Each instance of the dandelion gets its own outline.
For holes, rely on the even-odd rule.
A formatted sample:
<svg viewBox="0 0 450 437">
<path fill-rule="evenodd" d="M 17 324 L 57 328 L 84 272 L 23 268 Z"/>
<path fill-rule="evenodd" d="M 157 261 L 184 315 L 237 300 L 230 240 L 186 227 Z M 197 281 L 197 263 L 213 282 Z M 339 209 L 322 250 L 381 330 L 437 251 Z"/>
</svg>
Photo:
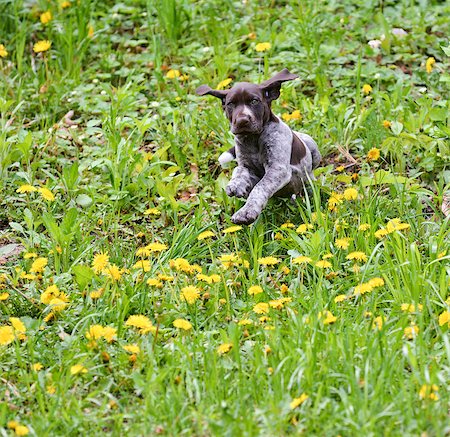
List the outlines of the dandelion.
<svg viewBox="0 0 450 437">
<path fill-rule="evenodd" d="M 369 280 L 368 283 L 371 287 L 375 288 L 383 286 L 385 283 L 385 282 L 382 278 L 376 277 Z"/>
<path fill-rule="evenodd" d="M 354 260 L 364 262 L 366 262 L 368 258 L 367 259 L 367 255 L 363 252 L 359 251 L 354 251 L 356 252 L 351 252 L 351 253 L 347 255 L 346 259 L 349 260 Z"/>
<path fill-rule="evenodd" d="M 192 269 L 193 270 L 191 265 L 186 259 L 182 258 L 176 258 L 178 259 L 173 259 L 169 261 L 169 264 L 172 269 L 176 269 L 178 271 L 182 271 L 186 273 L 192 273 Z"/>
<path fill-rule="evenodd" d="M 0 327 L 0 345 L 7 345 L 11 343 L 14 339 L 14 331 L 12 326 L 4 326 Z"/>
<path fill-rule="evenodd" d="M 145 247 L 151 251 L 152 252 L 160 252 L 167 249 L 168 247 L 167 245 L 162 243 L 154 242 L 155 243 L 151 243 Z"/>
<path fill-rule="evenodd" d="M 382 316 L 377 316 L 373 321 L 372 325 L 372 329 L 376 330 L 381 331 L 383 327 L 384 320 Z"/>
<path fill-rule="evenodd" d="M 39 257 L 34 260 L 30 269 L 30 273 L 42 273 L 47 265 L 48 263 L 48 259 L 43 257 Z"/>
<path fill-rule="evenodd" d="M 158 278 L 159 279 L 164 282 L 172 282 L 174 281 L 174 277 L 170 275 L 167 275 L 159 273 L 157 276 Z"/>
<path fill-rule="evenodd" d="M 148 208 L 144 213 L 144 215 L 152 215 L 157 216 L 161 215 L 161 211 L 160 211 L 156 208 Z"/>
<path fill-rule="evenodd" d="M 429 57 L 426 62 L 426 70 L 429 75 L 433 70 L 433 66 L 436 62 L 434 57 Z"/>
<path fill-rule="evenodd" d="M 60 295 L 60 291 L 56 284 L 54 284 L 50 286 L 46 288 L 46 289 L 41 295 L 40 299 L 41 303 L 45 304 L 46 305 L 50 304 L 51 300 Z"/>
<path fill-rule="evenodd" d="M 331 211 L 337 211 L 337 206 L 343 202 L 343 195 L 339 193 L 333 192 L 329 199 L 328 200 L 328 209 Z"/>
<path fill-rule="evenodd" d="M 444 310 L 439 316 L 438 320 L 439 326 L 442 326 L 447 325 L 450 329 L 450 311 L 448 310 Z"/>
<path fill-rule="evenodd" d="M 332 266 L 332 265 L 329 261 L 325 260 L 320 260 L 315 263 L 315 265 L 316 267 L 325 269 L 326 268 L 331 268 Z"/>
<path fill-rule="evenodd" d="M 103 270 L 103 273 L 114 281 L 118 282 L 122 278 L 123 270 L 120 269 L 117 265 L 113 264 L 108 266 Z"/>
<path fill-rule="evenodd" d="M 149 332 L 154 332 L 156 329 L 153 325 L 149 318 L 143 315 L 133 315 L 128 318 L 128 319 L 125 324 L 126 326 L 130 326 L 134 327 L 138 329 L 140 334 L 145 334 Z"/>
<path fill-rule="evenodd" d="M 92 262 L 92 267 L 95 273 L 97 274 L 103 271 L 109 264 L 109 256 L 107 252 L 105 253 L 101 252 L 95 255 L 94 254 L 94 258 Z"/>
<path fill-rule="evenodd" d="M 319 320 L 322 320 L 324 325 L 329 325 L 334 323 L 337 319 L 338 318 L 331 313 L 332 312 L 325 310 L 327 311 L 321 312 L 319 312 L 318 317 Z"/>
<path fill-rule="evenodd" d="M 415 325 L 411 325 L 411 326 L 405 328 L 404 331 L 404 337 L 409 340 L 413 339 L 418 335 L 419 331 L 419 327 Z"/>
<path fill-rule="evenodd" d="M 23 184 L 15 191 L 20 194 L 25 193 L 29 193 L 37 191 L 37 189 L 33 186 L 29 184 Z"/>
<path fill-rule="evenodd" d="M 99 325 L 92 325 L 88 328 L 90 329 L 85 333 L 86 338 L 90 340 L 95 340 L 99 339 L 103 337 L 103 333 L 104 329 L 103 326 Z"/>
<path fill-rule="evenodd" d="M 33 51 L 36 53 L 45 52 L 49 50 L 51 46 L 52 43 L 50 41 L 46 40 L 36 42 L 33 47 Z"/>
<path fill-rule="evenodd" d="M 64 297 L 60 295 L 60 297 L 54 298 L 50 301 L 49 305 L 51 306 L 52 310 L 58 312 L 64 310 L 67 306 L 67 300 L 66 300 L 61 297 Z"/>
<path fill-rule="evenodd" d="M 298 264 L 298 265 L 302 264 L 311 263 L 312 261 L 312 259 L 310 257 L 306 256 L 300 256 L 293 258 L 292 263 L 294 264 Z"/>
<path fill-rule="evenodd" d="M 417 309 L 415 304 L 404 303 L 402 304 L 401 305 L 401 311 L 409 313 L 414 313 L 417 311 L 422 311 L 423 307 L 423 305 L 419 304 L 417 305 Z"/>
<path fill-rule="evenodd" d="M 216 88 L 217 90 L 221 90 L 225 88 L 232 82 L 232 78 L 228 78 L 220 82 L 219 83 Z"/>
<path fill-rule="evenodd" d="M 157 288 L 162 288 L 163 286 L 163 282 L 162 282 L 158 279 L 154 278 L 150 278 L 146 280 L 147 285 L 156 287 Z"/>
<path fill-rule="evenodd" d="M 222 344 L 217 348 L 217 352 L 219 355 L 223 355 L 227 353 L 232 349 L 233 345 L 232 343 L 226 343 Z"/>
<path fill-rule="evenodd" d="M 358 196 L 358 191 L 354 188 L 349 188 L 345 190 L 343 194 L 344 197 L 346 201 L 356 200 Z"/>
<path fill-rule="evenodd" d="M 261 265 L 270 266 L 275 265 L 281 262 L 281 260 L 276 258 L 272 256 L 268 256 L 270 257 L 263 257 L 258 259 L 258 263 Z"/>
<path fill-rule="evenodd" d="M 105 289 L 101 288 L 100 289 L 92 291 L 89 295 L 92 300 L 94 300 L 99 299 L 103 294 L 104 290 Z"/>
<path fill-rule="evenodd" d="M 299 225 L 296 230 L 297 233 L 302 234 L 306 233 L 308 230 L 313 229 L 313 225 L 305 223 L 300 225 Z"/>
<path fill-rule="evenodd" d="M 364 84 L 362 88 L 363 93 L 367 95 L 373 90 L 372 86 L 368 84 Z"/>
<path fill-rule="evenodd" d="M 354 295 L 363 295 L 372 291 L 374 287 L 368 283 L 364 283 L 357 285 L 354 290 Z"/>
<path fill-rule="evenodd" d="M 335 303 L 339 303 L 344 301 L 347 300 L 347 295 L 343 294 L 336 296 L 334 300 Z"/>
<path fill-rule="evenodd" d="M 49 23 L 52 19 L 52 15 L 50 11 L 46 11 L 40 15 L 40 20 L 43 25 L 45 25 Z"/>
<path fill-rule="evenodd" d="M 203 232 L 198 235 L 197 240 L 202 241 L 200 240 L 204 240 L 208 238 L 213 237 L 215 236 L 214 232 L 213 232 L 209 230 Z"/>
<path fill-rule="evenodd" d="M 352 239 L 352 238 L 345 237 L 345 238 L 336 239 L 335 242 L 336 247 L 340 249 L 347 250 Z"/>
<path fill-rule="evenodd" d="M 229 234 L 234 233 L 242 229 L 242 226 L 236 225 L 237 226 L 232 226 L 225 229 L 223 231 L 224 234 Z"/>
<path fill-rule="evenodd" d="M 180 77 L 181 74 L 179 70 L 174 69 L 170 69 L 166 74 L 166 78 L 170 79 L 174 79 Z"/>
<path fill-rule="evenodd" d="M 78 364 L 71 366 L 70 371 L 71 375 L 84 374 L 88 372 L 87 368 L 81 364 Z"/>
<path fill-rule="evenodd" d="M 377 161 L 380 157 L 380 149 L 376 148 L 371 148 L 367 154 L 367 160 L 370 161 Z"/>
<path fill-rule="evenodd" d="M 37 372 L 38 371 L 39 371 L 43 369 L 43 365 L 42 364 L 38 362 L 39 363 L 35 363 L 32 365 L 32 369 Z"/>
<path fill-rule="evenodd" d="M 281 229 L 285 229 L 294 228 L 295 226 L 294 224 L 290 222 L 286 222 L 281 225 Z"/>
<path fill-rule="evenodd" d="M 421 388 L 419 392 L 419 395 L 420 399 L 429 399 L 435 401 L 436 401 L 440 398 L 439 397 L 437 393 L 439 389 L 439 387 L 435 384 L 430 385 L 424 384 Z"/>
<path fill-rule="evenodd" d="M 269 304 L 264 302 L 260 302 L 253 307 L 253 312 L 255 312 L 257 314 L 268 314 L 269 312 Z"/>
<path fill-rule="evenodd" d="M 0 57 L 2 58 L 6 58 L 8 54 L 8 52 L 3 44 L 0 44 Z"/>
<path fill-rule="evenodd" d="M 198 288 L 194 286 L 188 286 L 181 289 L 181 297 L 190 305 L 195 303 L 195 301 L 199 299 L 200 295 Z"/>
<path fill-rule="evenodd" d="M 130 344 L 132 345 L 125 345 L 121 347 L 124 349 L 124 350 L 133 354 L 137 354 L 140 353 L 140 348 L 139 346 L 135 344 Z"/>
<path fill-rule="evenodd" d="M 263 293 L 263 291 L 262 287 L 256 285 L 249 287 L 248 291 L 247 291 L 249 295 L 255 295 Z"/>
<path fill-rule="evenodd" d="M 298 407 L 306 401 L 309 397 L 309 396 L 304 393 L 297 398 L 294 398 L 290 403 L 290 409 L 292 410 Z"/>
<path fill-rule="evenodd" d="M 383 127 L 387 129 L 391 127 L 391 122 L 387 120 L 384 120 L 382 123 Z"/>
<path fill-rule="evenodd" d="M 10 317 L 9 320 L 14 329 L 18 334 L 22 334 L 26 333 L 26 328 L 22 321 L 19 318 L 15 317 Z"/>
<path fill-rule="evenodd" d="M 2 292 L 4 293 L 0 293 L 0 301 L 4 301 L 8 299 L 10 295 L 9 294 L 8 292 Z"/>
<path fill-rule="evenodd" d="M 69 1 L 65 0 L 66 1 L 62 1 L 60 4 L 60 7 L 63 9 L 65 9 L 71 6 L 71 3 Z"/>
<path fill-rule="evenodd" d="M 358 225 L 358 230 L 363 232 L 370 229 L 370 224 L 365 223 Z"/>
<path fill-rule="evenodd" d="M 176 319 L 175 321 L 174 319 L 173 326 L 176 328 L 188 331 L 191 329 L 192 329 L 192 324 L 188 321 L 184 319 Z"/>
<path fill-rule="evenodd" d="M 238 322 L 239 327 L 240 326 L 245 326 L 252 325 L 253 323 L 253 321 L 249 319 L 243 319 Z"/>
<path fill-rule="evenodd" d="M 263 42 L 265 43 L 260 43 L 256 44 L 255 49 L 258 52 L 263 52 L 271 49 L 271 44 L 267 42 Z"/>
<path fill-rule="evenodd" d="M 150 261 L 146 260 L 139 260 L 131 267 L 134 269 L 141 269 L 145 272 L 149 272 L 151 270 L 151 266 Z"/>
<path fill-rule="evenodd" d="M 18 425 L 14 430 L 16 436 L 25 436 L 29 434 L 29 430 L 27 426 L 23 425 Z"/>
</svg>

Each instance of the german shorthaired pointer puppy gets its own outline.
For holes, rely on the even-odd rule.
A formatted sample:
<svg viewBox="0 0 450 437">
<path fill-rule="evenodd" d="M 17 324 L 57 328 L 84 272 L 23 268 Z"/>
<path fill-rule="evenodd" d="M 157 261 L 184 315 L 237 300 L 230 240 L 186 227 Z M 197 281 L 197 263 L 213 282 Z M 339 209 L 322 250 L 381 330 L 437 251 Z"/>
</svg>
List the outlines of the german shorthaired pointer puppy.
<svg viewBox="0 0 450 437">
<path fill-rule="evenodd" d="M 221 99 L 223 108 L 230 123 L 232 132 L 235 136 L 235 146 L 220 156 L 219 161 L 221 165 L 236 159 L 238 164 L 226 189 L 227 195 L 247 199 L 245 205 L 232 216 L 232 222 L 238 224 L 249 224 L 255 221 L 272 196 L 292 196 L 303 192 L 305 182 L 314 180 L 313 169 L 318 166 L 321 156 L 315 141 L 306 134 L 294 132 L 271 111 L 271 102 L 279 97 L 282 83 L 299 77 L 284 69 L 280 73 L 259 85 L 245 82 L 235 84 L 230 90 L 214 90 L 203 84 L 195 91 L 199 96 L 208 94 Z"/>
</svg>

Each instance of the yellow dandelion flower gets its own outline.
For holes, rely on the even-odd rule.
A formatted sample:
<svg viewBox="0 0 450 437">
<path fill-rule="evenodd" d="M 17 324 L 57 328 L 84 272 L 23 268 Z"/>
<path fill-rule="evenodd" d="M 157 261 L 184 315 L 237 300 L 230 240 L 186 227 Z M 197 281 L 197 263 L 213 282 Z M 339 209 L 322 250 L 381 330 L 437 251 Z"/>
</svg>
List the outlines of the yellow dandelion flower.
<svg viewBox="0 0 450 437">
<path fill-rule="evenodd" d="M 4 301 L 8 299 L 10 295 L 9 294 L 8 292 L 2 292 L 4 293 L 0 293 L 0 301 Z"/>
<path fill-rule="evenodd" d="M 26 328 L 22 321 L 18 318 L 16 317 L 10 317 L 9 320 L 14 329 L 17 333 L 22 334 L 26 333 Z"/>
<path fill-rule="evenodd" d="M 0 329 L 0 345 L 7 345 L 11 343 L 14 339 L 14 331 L 12 326 L 1 326 Z"/>
<path fill-rule="evenodd" d="M 46 11 L 40 15 L 40 20 L 43 25 L 45 25 L 49 23 L 52 19 L 52 15 L 50 11 Z"/>
<path fill-rule="evenodd" d="M 90 293 L 89 295 L 92 300 L 98 299 L 103 295 L 104 289 L 102 288 L 95 290 L 91 292 Z"/>
<path fill-rule="evenodd" d="M 255 285 L 253 286 L 251 286 L 247 291 L 249 295 L 255 295 L 263 293 L 263 291 L 262 287 Z"/>
<path fill-rule="evenodd" d="M 328 209 L 331 211 L 336 211 L 339 204 L 342 204 L 343 200 L 343 195 L 339 193 L 333 192 L 329 199 L 328 200 Z"/>
<path fill-rule="evenodd" d="M 102 272 L 104 275 L 117 282 L 121 280 L 123 272 L 117 265 L 113 264 L 107 266 Z"/>
<path fill-rule="evenodd" d="M 43 365 L 42 364 L 38 362 L 39 363 L 35 363 L 32 365 L 32 369 L 35 371 L 39 371 L 43 369 Z"/>
<path fill-rule="evenodd" d="M 381 239 L 390 233 L 385 229 L 383 228 L 375 232 L 374 235 L 377 239 Z"/>
<path fill-rule="evenodd" d="M 363 93 L 367 95 L 373 90 L 372 86 L 368 84 L 364 84 L 362 88 Z"/>
<path fill-rule="evenodd" d="M 44 257 L 39 257 L 34 260 L 30 269 L 30 273 L 42 273 L 44 270 L 48 263 L 48 259 Z"/>
<path fill-rule="evenodd" d="M 38 255 L 36 253 L 32 252 L 28 252 L 24 254 L 23 257 L 25 259 L 37 258 Z"/>
<path fill-rule="evenodd" d="M 301 110 L 294 110 L 290 115 L 290 119 L 293 120 L 301 120 L 302 118 L 300 111 Z"/>
<path fill-rule="evenodd" d="M 224 234 L 229 234 L 234 233 L 242 229 L 242 226 L 236 225 L 237 226 L 232 226 L 225 229 L 223 231 Z"/>
<path fill-rule="evenodd" d="M 310 263 L 312 262 L 312 258 L 305 256 L 299 256 L 294 258 L 293 257 L 292 263 L 295 264 L 303 264 Z"/>
<path fill-rule="evenodd" d="M 280 228 L 282 229 L 286 229 L 293 228 L 296 226 L 294 224 L 290 222 L 285 222 L 287 223 L 283 223 Z"/>
<path fill-rule="evenodd" d="M 299 225 L 296 230 L 297 233 L 302 234 L 306 233 L 308 230 L 313 229 L 313 225 L 306 223 Z"/>
<path fill-rule="evenodd" d="M 194 304 L 196 300 L 198 300 L 200 296 L 200 293 L 197 287 L 193 286 L 187 286 L 182 288 L 181 293 L 181 297 L 189 304 Z"/>
<path fill-rule="evenodd" d="M 131 326 L 139 329 L 140 334 L 145 334 L 149 332 L 154 332 L 156 328 L 153 325 L 149 318 L 143 315 L 133 315 L 128 318 L 128 319 L 125 324 L 127 326 Z"/>
<path fill-rule="evenodd" d="M 6 58 L 8 54 L 8 52 L 3 44 L 0 44 L 0 57 L 2 58 Z"/>
<path fill-rule="evenodd" d="M 270 257 L 263 257 L 258 259 L 258 263 L 261 265 L 270 266 L 275 265 L 281 262 L 281 260 L 276 258 L 272 256 L 268 256 Z"/>
<path fill-rule="evenodd" d="M 268 314 L 269 312 L 269 304 L 264 302 L 260 302 L 253 307 L 253 312 L 255 312 L 257 314 Z"/>
<path fill-rule="evenodd" d="M 390 128 L 391 126 L 391 122 L 387 120 L 384 120 L 382 123 L 384 128 Z"/>
<path fill-rule="evenodd" d="M 87 368 L 81 364 L 78 364 L 71 366 L 70 371 L 71 375 L 84 374 L 88 372 Z"/>
<path fill-rule="evenodd" d="M 55 196 L 54 195 L 48 188 L 44 187 L 41 187 L 36 190 L 39 192 L 43 199 L 47 200 L 48 201 L 53 201 L 55 200 Z"/>
<path fill-rule="evenodd" d="M 355 251 L 348 254 L 346 258 L 348 260 L 354 260 L 364 262 L 366 262 L 368 258 L 367 259 L 367 255 L 363 252 L 359 251 Z"/>
<path fill-rule="evenodd" d="M 12 429 L 14 430 L 18 425 L 19 427 L 19 423 L 16 421 L 12 420 L 7 423 L 7 427 L 8 429 Z"/>
<path fill-rule="evenodd" d="M 174 281 L 174 277 L 170 275 L 167 275 L 159 273 L 157 276 L 158 278 L 159 279 L 164 282 L 172 282 Z"/>
<path fill-rule="evenodd" d="M 204 240 L 208 238 L 213 237 L 215 236 L 214 232 L 213 232 L 209 230 L 203 232 L 198 235 L 197 240 L 202 241 L 200 240 Z"/>
<path fill-rule="evenodd" d="M 101 252 L 99 253 L 94 255 L 94 258 L 92 263 L 92 267 L 95 273 L 97 274 L 103 271 L 109 264 L 109 256 L 107 252 L 105 253 Z"/>
<path fill-rule="evenodd" d="M 414 313 L 417 311 L 422 311 L 423 305 L 419 304 L 418 303 L 417 308 L 415 304 L 409 303 L 405 303 L 401 304 L 401 310 L 404 312 L 410 313 Z"/>
<path fill-rule="evenodd" d="M 151 252 L 149 248 L 147 247 L 139 247 L 136 252 L 136 256 L 139 257 L 143 258 L 148 257 L 151 255 Z"/>
<path fill-rule="evenodd" d="M 162 243 L 154 242 L 155 243 L 151 243 L 145 247 L 148 249 L 152 252 L 160 252 L 164 250 L 167 250 L 168 246 L 167 245 Z"/>
<path fill-rule="evenodd" d="M 324 325 L 329 325 L 334 323 L 337 319 L 337 317 L 333 315 L 330 311 L 327 310 L 323 312 L 319 312 L 318 317 L 319 320 L 323 320 L 322 321 Z"/>
<path fill-rule="evenodd" d="M 65 0 L 60 2 L 60 7 L 63 9 L 65 9 L 71 6 L 71 3 L 69 1 Z"/>
<path fill-rule="evenodd" d="M 439 326 L 443 326 L 448 325 L 446 326 L 450 328 L 450 311 L 448 310 L 444 310 L 439 316 L 438 320 Z"/>
<path fill-rule="evenodd" d="M 347 300 L 347 295 L 343 294 L 336 296 L 334 300 L 335 303 L 339 303 L 344 301 Z"/>
<path fill-rule="evenodd" d="M 404 331 L 404 337 L 409 340 L 413 339 L 418 335 L 419 331 L 419 327 L 415 325 L 411 325 L 411 326 L 405 328 Z"/>
<path fill-rule="evenodd" d="M 290 409 L 292 410 L 298 407 L 306 401 L 309 397 L 309 396 L 304 393 L 297 398 L 294 398 L 290 403 Z"/>
<path fill-rule="evenodd" d="M 68 305 L 66 301 L 60 297 L 56 297 L 52 299 L 51 299 L 49 303 L 49 304 L 51 307 L 52 311 L 54 311 L 58 312 L 64 310 Z"/>
<path fill-rule="evenodd" d="M 174 69 L 170 69 L 166 74 L 166 78 L 170 79 L 174 79 L 180 77 L 181 74 L 179 70 Z"/>
<path fill-rule="evenodd" d="M 433 70 L 433 66 L 436 62 L 434 57 L 429 57 L 426 62 L 426 70 L 429 75 Z"/>
<path fill-rule="evenodd" d="M 146 280 L 147 285 L 152 286 L 158 288 L 162 288 L 163 286 L 163 282 L 156 278 L 150 278 Z"/>
<path fill-rule="evenodd" d="M 86 338 L 90 340 L 96 340 L 102 338 L 103 336 L 104 329 L 103 326 L 99 325 L 91 325 L 88 330 L 85 334 Z"/>
<path fill-rule="evenodd" d="M 225 344 L 221 344 L 217 349 L 217 353 L 220 355 L 223 355 L 227 353 L 232 349 L 233 345 L 234 344 L 228 343 L 223 343 Z"/>
<path fill-rule="evenodd" d="M 23 425 L 18 425 L 14 430 L 16 436 L 20 437 L 21 436 L 25 436 L 29 434 L 29 430 L 27 426 Z"/>
<path fill-rule="evenodd" d="M 220 82 L 219 83 L 216 88 L 217 90 L 221 90 L 225 88 L 232 82 L 232 78 L 228 78 Z"/>
<path fill-rule="evenodd" d="M 385 281 L 381 278 L 377 277 L 369 280 L 368 283 L 370 286 L 374 288 L 383 286 L 385 283 Z"/>
<path fill-rule="evenodd" d="M 161 211 L 160 211 L 156 208 L 148 208 L 144 213 L 144 215 L 153 215 L 157 216 L 161 215 Z"/>
<path fill-rule="evenodd" d="M 245 326 L 252 325 L 253 323 L 253 321 L 249 319 L 243 319 L 238 322 L 239 327 L 240 326 Z"/>
<path fill-rule="evenodd" d="M 33 47 L 33 51 L 36 53 L 45 52 L 49 50 L 51 46 L 52 43 L 50 41 L 46 40 L 36 42 Z"/>
<path fill-rule="evenodd" d="M 321 268 L 331 268 L 332 266 L 332 264 L 328 261 L 324 260 L 320 260 L 315 263 L 315 265 L 316 267 Z"/>
<path fill-rule="evenodd" d="M 354 295 L 363 295 L 372 291 L 374 287 L 369 283 L 363 283 L 356 286 L 355 287 L 354 291 Z"/>
<path fill-rule="evenodd" d="M 188 331 L 191 329 L 192 329 L 192 324 L 188 321 L 184 319 L 176 319 L 175 321 L 174 319 L 173 326 L 176 328 Z"/>
<path fill-rule="evenodd" d="M 384 322 L 384 318 L 382 316 L 378 316 L 373 320 L 372 325 L 372 329 L 380 331 L 382 330 Z"/>
<path fill-rule="evenodd" d="M 344 249 L 344 250 L 348 249 L 350 243 L 352 239 L 353 238 L 345 237 L 344 238 L 336 239 L 335 242 L 336 247 L 340 249 Z"/>
<path fill-rule="evenodd" d="M 349 188 L 345 190 L 343 194 L 344 197 L 346 201 L 356 200 L 358 196 L 358 191 L 354 188 Z"/>
<path fill-rule="evenodd" d="M 419 394 L 420 399 L 428 399 L 433 400 L 435 401 L 439 399 L 439 397 L 437 393 L 439 389 L 439 388 L 436 384 L 430 385 L 425 384 L 421 386 L 421 387 Z"/>
<path fill-rule="evenodd" d="M 117 333 L 117 329 L 113 327 L 109 326 L 107 326 L 103 328 L 103 333 L 102 335 L 105 340 L 109 343 L 110 343 L 115 340 L 115 337 Z"/>
<path fill-rule="evenodd" d="M 211 283 L 219 283 L 221 279 L 220 275 L 216 274 L 212 274 L 211 276 L 210 274 L 210 279 Z"/>
<path fill-rule="evenodd" d="M 176 269 L 178 271 L 182 271 L 186 273 L 191 273 L 192 269 L 192 267 L 188 261 L 186 259 L 182 258 L 178 258 L 176 259 L 170 260 L 169 264 L 172 269 Z"/>
<path fill-rule="evenodd" d="M 256 44 L 255 49 L 258 52 L 262 52 L 270 50 L 271 46 L 272 47 L 270 43 L 268 42 L 263 42 L 265 43 L 260 43 Z"/>
<path fill-rule="evenodd" d="M 23 184 L 15 191 L 20 194 L 25 193 L 37 192 L 37 188 L 29 184 Z"/>
<path fill-rule="evenodd" d="M 134 269 L 141 269 L 145 272 L 149 272 L 151 270 L 151 266 L 150 261 L 146 260 L 139 260 L 131 267 Z"/>
<path fill-rule="evenodd" d="M 376 148 L 371 148 L 367 154 L 367 160 L 370 161 L 377 161 L 380 157 L 380 149 Z"/>
<path fill-rule="evenodd" d="M 126 345 L 122 346 L 123 349 L 128 352 L 133 354 L 137 354 L 140 353 L 140 348 L 139 346 L 135 344 L 130 344 L 132 345 Z"/>
<path fill-rule="evenodd" d="M 360 225 L 359 224 L 358 230 L 363 232 L 370 229 L 370 224 L 364 223 Z"/>
</svg>

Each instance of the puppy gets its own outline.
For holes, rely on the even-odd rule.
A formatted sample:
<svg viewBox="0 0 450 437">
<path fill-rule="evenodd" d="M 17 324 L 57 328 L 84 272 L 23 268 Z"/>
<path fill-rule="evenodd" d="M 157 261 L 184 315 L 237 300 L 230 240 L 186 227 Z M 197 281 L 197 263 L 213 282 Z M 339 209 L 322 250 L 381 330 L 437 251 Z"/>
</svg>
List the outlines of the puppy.
<svg viewBox="0 0 450 437">
<path fill-rule="evenodd" d="M 235 146 L 220 156 L 219 161 L 221 165 L 236 158 L 238 164 L 226 189 L 227 195 L 247 199 L 245 205 L 232 216 L 232 222 L 238 224 L 249 224 L 255 221 L 272 196 L 292 196 L 303 192 L 305 183 L 314 180 L 313 169 L 318 166 L 321 156 L 315 141 L 308 135 L 292 131 L 281 119 L 274 115 L 271 109 L 271 102 L 279 97 L 282 83 L 299 77 L 284 68 L 280 73 L 259 85 L 245 82 L 237 83 L 229 90 L 214 90 L 203 84 L 195 90 L 198 95 L 211 95 L 220 99 L 226 115 L 230 122 L 231 131 L 235 136 Z"/>
</svg>

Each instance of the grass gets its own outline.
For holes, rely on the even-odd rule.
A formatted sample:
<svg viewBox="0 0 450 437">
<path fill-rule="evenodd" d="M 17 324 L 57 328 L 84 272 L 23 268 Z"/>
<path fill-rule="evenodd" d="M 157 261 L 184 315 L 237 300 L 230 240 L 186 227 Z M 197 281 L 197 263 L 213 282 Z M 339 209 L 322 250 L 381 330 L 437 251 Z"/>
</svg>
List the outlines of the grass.
<svg viewBox="0 0 450 437">
<path fill-rule="evenodd" d="M 448 330 L 450 272 L 449 219 L 443 213 L 450 188 L 448 4 L 431 0 L 419 6 L 410 2 L 222 2 L 208 1 L 39 2 L 1 1 L 0 42 L 8 53 L 0 59 L 0 362 L 1 374 L 0 419 L 1 435 L 76 435 L 105 433 L 115 435 L 413 435 L 448 436 L 450 349 Z M 216 158 L 233 143 L 219 102 L 195 96 L 194 89 L 203 82 L 215 87 L 224 79 L 262 81 L 286 66 L 301 79 L 284 86 L 273 111 L 289 119 L 288 125 L 314 136 L 324 157 L 312 190 L 295 203 L 274 198 L 254 225 L 229 232 L 231 214 L 243 203 L 223 193 L 231 171 L 219 168 Z M 35 54 L 32 46 L 41 39 L 52 42 L 50 50 Z M 272 48 L 257 53 L 256 43 L 269 42 Z M 50 10 L 52 19 L 44 25 L 40 14 Z M 369 40 L 379 40 L 380 48 L 371 48 Z M 214 235 L 198 239 L 207 230 Z"/>
</svg>

